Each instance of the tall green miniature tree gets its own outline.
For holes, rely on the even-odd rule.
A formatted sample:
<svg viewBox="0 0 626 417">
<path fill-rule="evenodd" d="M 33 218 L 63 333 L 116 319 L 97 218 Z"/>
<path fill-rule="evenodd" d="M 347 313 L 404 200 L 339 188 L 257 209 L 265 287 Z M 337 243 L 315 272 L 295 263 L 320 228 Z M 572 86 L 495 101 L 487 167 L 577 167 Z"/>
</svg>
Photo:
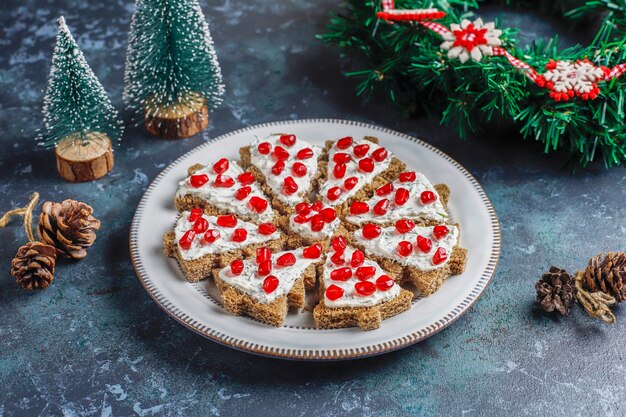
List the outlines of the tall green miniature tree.
<svg viewBox="0 0 626 417">
<path fill-rule="evenodd" d="M 111 140 L 118 140 L 121 136 L 123 127 L 118 118 L 118 114 L 112 105 L 104 89 L 89 66 L 69 30 L 62 16 L 58 21 L 58 30 L 48 85 L 44 99 L 43 113 L 44 119 L 44 128 L 38 137 L 38 143 L 45 147 L 54 147 L 64 138 L 70 137 L 84 144 L 90 141 L 94 137 L 91 133 L 106 134 Z"/>
<path fill-rule="evenodd" d="M 190 107 L 200 98 L 205 100 L 208 108 L 215 108 L 221 103 L 224 90 L 221 72 L 207 23 L 197 0 L 136 0 L 136 9 L 132 19 L 126 61 L 124 99 L 128 107 L 139 121 L 143 120 L 146 110 L 150 108 L 157 112 L 161 109 L 171 109 Z"/>
</svg>

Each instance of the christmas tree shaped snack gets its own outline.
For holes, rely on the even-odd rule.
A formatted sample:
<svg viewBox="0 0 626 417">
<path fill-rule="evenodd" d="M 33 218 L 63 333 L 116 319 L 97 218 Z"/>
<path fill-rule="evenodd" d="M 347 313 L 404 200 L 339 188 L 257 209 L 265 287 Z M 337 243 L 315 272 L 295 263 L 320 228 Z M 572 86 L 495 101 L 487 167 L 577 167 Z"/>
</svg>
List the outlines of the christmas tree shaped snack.
<svg viewBox="0 0 626 417">
<path fill-rule="evenodd" d="M 432 185 L 428 179 L 422 174 L 414 171 L 407 171 L 399 174 L 394 181 L 386 183 L 375 190 L 374 195 L 367 201 L 353 201 L 349 208 L 349 214 L 344 218 L 347 222 L 346 227 L 352 230 L 365 223 L 376 223 L 382 226 L 393 226 L 396 221 L 403 219 L 413 220 L 416 224 L 435 225 L 447 222 L 448 217 L 447 208 L 450 192 L 448 186 L 444 184 Z"/>
<path fill-rule="evenodd" d="M 423 296 L 428 296 L 437 291 L 449 276 L 462 274 L 465 269 L 467 258 L 467 250 L 459 245 L 460 234 L 459 225 L 416 226 L 411 219 L 403 219 L 396 222 L 395 226 L 383 227 L 373 223 L 367 223 L 360 229 L 352 233 L 351 238 L 355 246 L 364 251 L 370 258 L 375 260 L 389 272 L 400 278 L 400 283 L 409 282 L 417 288 Z"/>
<path fill-rule="evenodd" d="M 111 141 L 118 141 L 123 129 L 116 111 L 111 104 L 103 88 L 90 68 L 70 32 L 62 16 L 58 21 L 58 30 L 48 85 L 44 99 L 43 113 L 44 117 L 44 129 L 38 137 L 40 146 L 55 147 L 58 173 L 65 179 L 72 182 L 80 182 L 93 180 L 102 177 L 112 169 L 114 161 Z"/>
<path fill-rule="evenodd" d="M 275 253 L 268 248 L 259 248 L 256 252 L 255 256 L 247 259 L 236 259 L 223 269 L 214 271 L 214 279 L 221 294 L 225 309 L 233 315 L 242 316 L 249 316 L 267 324 L 279 327 L 283 325 L 289 309 L 294 308 L 300 309 L 304 307 L 305 297 L 305 286 L 310 288 L 310 283 L 316 281 L 316 270 L 323 260 L 321 245 L 315 244 L 311 246 Z"/>
<path fill-rule="evenodd" d="M 205 129 L 208 124 L 208 111 L 221 103 L 224 90 L 221 73 L 207 23 L 197 0 L 136 0 L 136 7 L 131 24 L 126 62 L 124 98 L 128 108 L 133 112 L 138 120 L 144 120 L 147 130 L 154 135 L 166 139 L 176 139 L 189 137 Z"/>
<path fill-rule="evenodd" d="M 322 158 L 326 165 L 322 170 L 322 175 L 319 180 L 319 194 L 324 204 L 336 207 L 341 217 L 346 215 L 351 202 L 368 198 L 376 189 L 392 179 L 406 168 L 405 164 L 384 147 L 378 144 L 378 139 L 374 137 L 365 137 L 360 139 L 347 136 L 335 141 L 326 141 L 325 154 Z"/>
<path fill-rule="evenodd" d="M 332 247 L 327 254 L 326 260 L 320 273 L 319 303 L 315 308 L 313 314 L 317 328 L 332 328 L 359 327 L 363 330 L 372 330 L 380 327 L 383 320 L 406 311 L 410 309 L 413 296 L 411 292 L 401 288 L 390 273 L 386 271 L 376 262 L 367 258 L 363 252 L 348 245 L 344 237 L 335 237 L 332 241 Z"/>
</svg>

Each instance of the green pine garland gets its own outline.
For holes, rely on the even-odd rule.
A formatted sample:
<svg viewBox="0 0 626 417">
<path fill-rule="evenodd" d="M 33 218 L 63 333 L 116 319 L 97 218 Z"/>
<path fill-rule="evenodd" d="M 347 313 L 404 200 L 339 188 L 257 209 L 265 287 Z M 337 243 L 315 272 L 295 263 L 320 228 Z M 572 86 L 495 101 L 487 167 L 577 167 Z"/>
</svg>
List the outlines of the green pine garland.
<svg viewBox="0 0 626 417">
<path fill-rule="evenodd" d="M 360 80 L 356 91 L 360 95 L 383 94 L 401 108 L 412 112 L 420 108 L 431 114 L 437 114 L 443 124 L 457 127 L 462 138 L 481 130 L 486 124 L 508 119 L 516 121 L 524 138 L 531 138 L 543 143 L 546 154 L 563 147 L 583 166 L 601 157 L 608 168 L 626 162 L 626 129 L 624 125 L 624 109 L 626 76 L 601 83 L 599 96 L 593 100 L 572 99 L 558 102 L 551 98 L 547 89 L 538 87 L 519 70 L 509 65 L 504 57 L 486 57 L 479 62 L 450 59 L 440 47 L 441 37 L 420 25 L 388 24 L 375 16 L 381 9 L 381 0 L 347 0 L 343 10 L 333 15 L 326 34 L 320 36 L 324 41 L 336 44 L 365 64 L 365 68 L 346 74 Z M 544 2 L 564 13 L 567 18 L 580 20 L 594 14 L 604 19 L 592 44 L 559 50 L 556 36 L 547 42 L 539 41 L 527 47 L 519 47 L 516 38 L 518 29 L 502 28 L 502 44 L 511 54 L 533 66 L 540 72 L 551 59 L 572 61 L 587 58 L 597 66 L 611 67 L 626 62 L 626 1 L 593 0 L 589 1 L 563 0 L 559 2 Z M 433 7 L 446 12 L 447 16 L 437 22 L 447 26 L 462 19 L 479 17 L 479 2 L 470 0 L 397 0 L 396 9 L 416 9 Z"/>
</svg>

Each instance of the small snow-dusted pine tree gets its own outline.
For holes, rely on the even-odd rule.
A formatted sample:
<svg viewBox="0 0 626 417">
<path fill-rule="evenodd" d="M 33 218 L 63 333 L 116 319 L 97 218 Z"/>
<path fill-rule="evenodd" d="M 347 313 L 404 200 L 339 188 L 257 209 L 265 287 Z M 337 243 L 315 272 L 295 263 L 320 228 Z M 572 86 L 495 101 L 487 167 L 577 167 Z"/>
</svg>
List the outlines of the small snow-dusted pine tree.
<svg viewBox="0 0 626 417">
<path fill-rule="evenodd" d="M 191 107 L 199 99 L 206 100 L 206 107 L 213 109 L 221 103 L 224 90 L 221 72 L 207 23 L 197 0 L 136 0 L 136 7 L 131 24 L 126 61 L 124 99 L 128 108 L 132 111 L 138 122 L 142 121 L 148 108 L 157 113 L 161 109 L 168 109 L 168 116 L 184 114 L 180 109 Z"/>
<path fill-rule="evenodd" d="M 93 136 L 89 133 L 106 134 L 111 140 L 118 140 L 121 136 L 123 127 L 118 118 L 118 113 L 112 105 L 104 89 L 89 66 L 67 26 L 63 17 L 58 19 L 58 33 L 52 59 L 52 63 L 48 85 L 44 99 L 43 111 L 44 121 L 44 129 L 38 136 L 38 142 L 41 146 L 48 147 L 56 146 L 62 139 L 71 136 L 75 140 L 85 143 L 90 141 Z"/>
</svg>

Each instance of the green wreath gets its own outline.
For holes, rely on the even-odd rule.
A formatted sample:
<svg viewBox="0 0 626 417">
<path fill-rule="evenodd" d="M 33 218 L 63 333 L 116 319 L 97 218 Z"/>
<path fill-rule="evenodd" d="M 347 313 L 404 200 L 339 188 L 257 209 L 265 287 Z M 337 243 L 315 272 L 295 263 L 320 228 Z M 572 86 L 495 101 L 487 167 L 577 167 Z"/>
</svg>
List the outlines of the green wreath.
<svg viewBox="0 0 626 417">
<path fill-rule="evenodd" d="M 337 44 L 344 49 L 354 53 L 368 67 L 346 75 L 362 79 L 357 88 L 358 95 L 381 92 L 403 109 L 413 112 L 420 108 L 439 115 L 442 124 L 456 126 L 462 139 L 497 120 L 512 120 L 516 122 L 523 137 L 543 142 L 545 153 L 564 148 L 583 166 L 601 157 L 609 168 L 626 162 L 626 129 L 624 125 L 625 77 L 620 77 L 626 70 L 626 2 L 603 0 L 550 2 L 554 6 L 568 7 L 565 16 L 580 22 L 592 15 L 603 18 L 598 31 L 591 45 L 557 50 L 557 38 L 536 42 L 520 49 L 516 37 L 520 29 L 508 28 L 497 29 L 493 23 L 485 23 L 476 17 L 479 2 L 466 0 L 399 0 L 395 6 L 391 0 L 348 0 L 343 11 L 334 14 L 326 34 L 320 36 L 324 41 Z"/>
</svg>

